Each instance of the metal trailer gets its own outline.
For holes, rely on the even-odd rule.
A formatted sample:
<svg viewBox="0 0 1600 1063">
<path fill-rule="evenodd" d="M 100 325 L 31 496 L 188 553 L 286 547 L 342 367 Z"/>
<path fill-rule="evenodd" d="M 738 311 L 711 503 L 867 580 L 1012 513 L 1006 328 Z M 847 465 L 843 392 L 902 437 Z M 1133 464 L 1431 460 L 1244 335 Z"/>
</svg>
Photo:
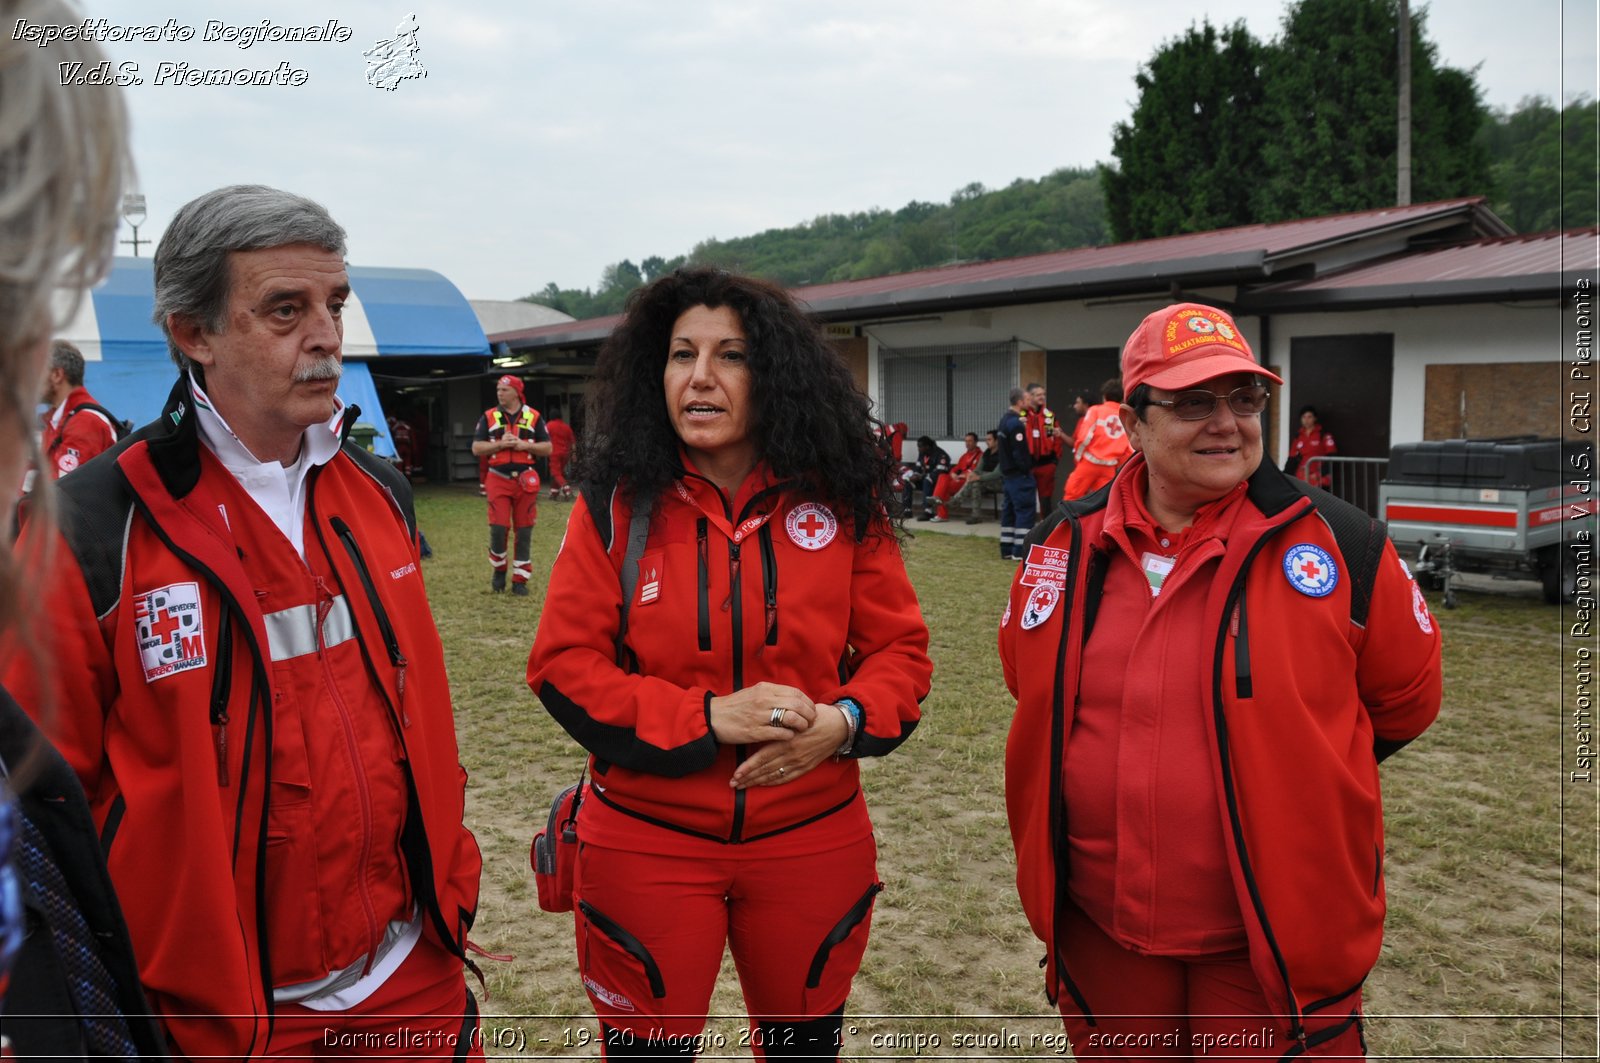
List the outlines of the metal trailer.
<svg viewBox="0 0 1600 1063">
<path fill-rule="evenodd" d="M 1444 589 L 1447 609 L 1456 603 L 1451 578 L 1459 572 L 1484 573 L 1503 578 L 1530 577 L 1541 581 L 1545 601 L 1555 603 L 1573 598 L 1577 569 L 1567 545 L 1594 542 L 1596 499 L 1593 444 L 1525 436 L 1500 439 L 1427 441 L 1393 446 L 1378 498 L 1379 513 L 1402 556 L 1413 557 L 1412 571 L 1427 589 Z"/>
</svg>

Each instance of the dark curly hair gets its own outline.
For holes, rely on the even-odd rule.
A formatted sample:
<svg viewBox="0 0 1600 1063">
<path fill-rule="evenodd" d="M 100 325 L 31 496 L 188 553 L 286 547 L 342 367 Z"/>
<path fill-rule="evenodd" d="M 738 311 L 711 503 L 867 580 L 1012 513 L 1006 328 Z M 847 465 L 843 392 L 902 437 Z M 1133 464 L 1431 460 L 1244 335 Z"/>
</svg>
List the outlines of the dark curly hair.
<svg viewBox="0 0 1600 1063">
<path fill-rule="evenodd" d="M 731 308 L 740 318 L 745 335 L 755 409 L 753 428 L 757 452 L 778 478 L 798 480 L 804 493 L 842 516 L 849 513 L 858 535 L 898 535 L 898 521 L 885 510 L 894 464 L 880 442 L 868 397 L 857 388 L 847 364 L 785 290 L 763 281 L 708 267 L 685 267 L 632 292 L 622 318 L 601 349 L 587 397 L 585 427 L 574 454 L 576 478 L 599 484 L 621 483 L 628 492 L 658 493 L 682 473 L 678 438 L 669 417 L 663 380 L 673 325 L 684 312 L 696 306 Z"/>
</svg>

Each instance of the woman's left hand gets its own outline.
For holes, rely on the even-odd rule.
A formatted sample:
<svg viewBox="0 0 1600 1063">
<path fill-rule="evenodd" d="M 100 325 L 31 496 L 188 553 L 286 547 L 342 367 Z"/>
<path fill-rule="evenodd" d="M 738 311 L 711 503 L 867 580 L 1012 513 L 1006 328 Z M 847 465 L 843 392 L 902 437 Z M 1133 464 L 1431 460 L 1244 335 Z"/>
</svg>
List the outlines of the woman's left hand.
<svg viewBox="0 0 1600 1063">
<path fill-rule="evenodd" d="M 763 743 L 737 767 L 729 783 L 737 789 L 759 786 L 778 786 L 792 781 L 807 773 L 838 750 L 848 735 L 849 729 L 839 706 L 827 703 L 818 703 L 816 718 L 806 730 L 798 733 L 789 741 Z"/>
</svg>

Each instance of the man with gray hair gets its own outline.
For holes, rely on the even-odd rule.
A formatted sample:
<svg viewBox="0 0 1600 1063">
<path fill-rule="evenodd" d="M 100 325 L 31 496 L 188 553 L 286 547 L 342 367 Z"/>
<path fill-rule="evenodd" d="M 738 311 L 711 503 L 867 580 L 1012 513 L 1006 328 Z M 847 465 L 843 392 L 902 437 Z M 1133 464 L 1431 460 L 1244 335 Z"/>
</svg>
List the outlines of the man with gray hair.
<svg viewBox="0 0 1600 1063">
<path fill-rule="evenodd" d="M 58 340 L 52 344 L 40 401 L 52 407 L 43 419 L 41 447 L 46 471 L 54 479 L 58 479 L 114 445 L 120 434 L 116 418 L 88 392 L 84 385 L 85 361 L 79 349 L 68 341 Z"/>
<path fill-rule="evenodd" d="M 49 675 L 13 668 L 6 683 L 56 705 L 56 739 L 101 817 L 110 870 L 126 912 L 144 984 L 177 1056 L 480 1055 L 475 1001 L 462 979 L 482 860 L 463 819 L 464 786 L 441 647 L 421 580 L 409 484 L 388 464 L 345 442 L 357 412 L 339 400 L 343 308 L 350 295 L 343 229 L 314 201 L 261 186 L 232 186 L 198 197 L 175 215 L 155 254 L 156 314 L 180 373 L 161 417 L 61 485 L 63 547 L 56 549 L 45 608 L 60 635 Z"/>
</svg>

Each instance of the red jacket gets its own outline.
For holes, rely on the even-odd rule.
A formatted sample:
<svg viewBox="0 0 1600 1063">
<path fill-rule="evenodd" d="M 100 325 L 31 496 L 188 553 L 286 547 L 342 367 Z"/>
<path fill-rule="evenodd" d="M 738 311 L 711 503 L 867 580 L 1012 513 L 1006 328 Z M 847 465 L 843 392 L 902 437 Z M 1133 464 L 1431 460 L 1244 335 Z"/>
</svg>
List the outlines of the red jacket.
<svg viewBox="0 0 1600 1063">
<path fill-rule="evenodd" d="M 623 812 L 702 837 L 736 844 L 774 835 L 852 806 L 860 789 L 856 759 L 827 760 L 787 786 L 734 790 L 727 784 L 744 748 L 719 745 L 707 724 L 710 699 L 764 680 L 794 686 L 821 703 L 853 697 L 865 712 L 854 755 L 883 756 L 913 731 L 931 680 L 927 630 L 896 543 L 874 538 L 862 542 L 827 507 L 802 499 L 791 483 L 764 483 L 758 469 L 730 508 L 718 487 L 691 472 L 657 496 L 625 643 L 630 670 L 617 667 L 614 647 L 621 593 L 618 575 L 632 509 L 619 495 L 612 501 L 610 553 L 583 499 L 575 505 L 555 563 L 528 668 L 529 684 L 554 718 L 589 751 L 602 802 Z"/>
<path fill-rule="evenodd" d="M 1120 419 L 1120 402 L 1106 401 L 1088 408 L 1078 426 L 1082 436 L 1075 434 L 1074 456 L 1077 461 L 1112 467 L 1124 461 L 1131 453 L 1132 449 Z"/>
<path fill-rule="evenodd" d="M 274 938 L 316 932 L 314 908 L 288 927 L 270 924 L 269 910 L 283 908 L 279 884 L 268 880 L 268 846 L 298 843 L 282 814 L 284 799 L 312 781 L 306 756 L 337 741 L 332 735 L 298 734 L 294 669 L 275 661 L 256 571 L 247 572 L 229 524 L 246 518 L 218 478 L 232 479 L 198 440 L 188 385 L 180 381 L 162 418 L 120 445 L 113 460 L 62 481 L 60 525 L 71 533 L 56 548 L 43 611 L 52 616 L 55 635 L 49 701 L 41 701 L 29 661 L 12 660 L 5 682 L 30 712 L 46 706 L 52 739 L 81 779 L 102 835 L 148 996 L 163 1019 L 175 1054 L 243 1058 L 263 1050 L 270 1021 Z M 312 569 L 330 571 L 345 602 L 360 658 L 327 658 L 344 682 L 376 682 L 409 794 L 404 835 L 394 840 L 428 936 L 460 956 L 475 912 L 481 862 L 475 840 L 462 823 L 465 774 L 459 764 L 442 653 L 418 567 L 406 482 L 387 464 L 348 447 L 307 479 L 307 553 L 321 552 Z"/>
<path fill-rule="evenodd" d="M 1206 642 L 1215 671 L 1204 677 L 1208 742 L 1234 886 L 1244 918 L 1252 966 L 1269 999 L 1299 1029 L 1299 1019 L 1356 991 L 1379 955 L 1384 911 L 1382 876 L 1383 829 L 1375 746 L 1387 752 L 1422 732 L 1437 715 L 1441 692 L 1439 635 L 1419 591 L 1387 540 L 1383 538 L 1368 606 L 1352 601 L 1352 574 L 1328 521 L 1371 521 L 1334 499 L 1323 513 L 1280 472 L 1266 463 L 1252 477 L 1204 607 L 1193 628 Z M 1097 549 L 1106 495 L 1064 506 L 1029 535 L 1030 558 L 1019 571 L 998 639 L 1006 680 L 1018 703 L 1007 745 L 1006 790 L 1021 899 L 1035 934 L 1048 945 L 1047 995 L 1053 1000 L 1064 987 L 1092 1017 L 1095 1002 L 1082 1000 L 1056 940 L 1057 908 L 1068 875 L 1061 779 L 1088 613 L 1105 562 Z M 1337 578 L 1327 579 L 1322 553 L 1336 566 Z M 1127 475 L 1144 460 L 1137 455 L 1118 475 Z"/>
<path fill-rule="evenodd" d="M 1313 430 L 1302 428 L 1298 431 L 1291 444 L 1290 454 L 1296 459 L 1296 475 L 1301 479 L 1325 489 L 1331 482 L 1328 466 L 1318 461 L 1313 469 L 1311 459 L 1335 455 L 1337 451 L 1334 438 L 1320 424 Z"/>
<path fill-rule="evenodd" d="M 1062 441 L 1056 430 L 1059 422 L 1053 411 L 1046 407 L 1041 410 L 1029 409 L 1024 419 L 1028 437 L 1028 448 L 1036 466 L 1054 463 L 1058 461 L 1062 451 Z"/>
<path fill-rule="evenodd" d="M 48 472 L 53 480 L 73 471 L 94 457 L 113 446 L 117 440 L 116 431 L 107 417 L 96 409 L 73 410 L 87 403 L 98 403 L 81 384 L 71 391 L 63 404 L 61 422 L 55 425 L 50 424 L 50 414 L 45 415 L 41 444 Z"/>
</svg>

